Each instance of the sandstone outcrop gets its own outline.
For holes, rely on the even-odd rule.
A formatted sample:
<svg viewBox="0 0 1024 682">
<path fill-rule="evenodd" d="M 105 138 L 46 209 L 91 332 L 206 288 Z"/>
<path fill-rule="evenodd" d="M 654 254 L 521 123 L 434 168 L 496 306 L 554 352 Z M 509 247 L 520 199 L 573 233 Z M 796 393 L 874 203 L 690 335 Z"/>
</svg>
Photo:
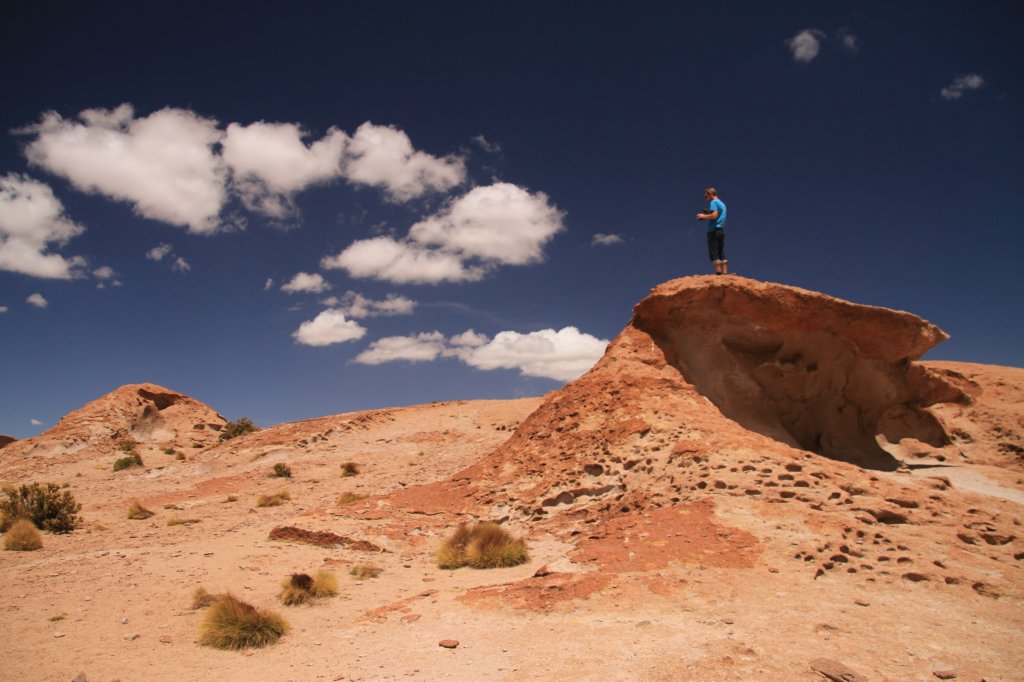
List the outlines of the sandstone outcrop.
<svg viewBox="0 0 1024 682">
<path fill-rule="evenodd" d="M 190 397 L 155 384 L 145 383 L 125 385 L 64 416 L 56 425 L 38 436 L 17 441 L 4 448 L 5 457 L 27 456 L 33 458 L 61 456 L 91 456 L 116 452 L 120 442 L 130 438 L 139 444 L 163 448 L 172 447 L 189 447 L 193 442 L 205 447 L 216 443 L 226 420 L 213 409 Z"/>
<path fill-rule="evenodd" d="M 11 443 L 15 442 L 17 439 L 13 437 L 1 434 L 0 435 L 0 448 L 3 448 Z"/>
</svg>

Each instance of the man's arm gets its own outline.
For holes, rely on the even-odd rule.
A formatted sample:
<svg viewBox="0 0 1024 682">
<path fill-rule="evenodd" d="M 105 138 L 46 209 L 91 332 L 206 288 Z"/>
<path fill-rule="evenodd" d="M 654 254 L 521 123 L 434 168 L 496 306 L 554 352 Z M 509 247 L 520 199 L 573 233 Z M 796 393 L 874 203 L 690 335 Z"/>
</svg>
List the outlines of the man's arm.
<svg viewBox="0 0 1024 682">
<path fill-rule="evenodd" d="M 698 220 L 715 220 L 718 218 L 719 212 L 716 208 L 713 212 L 709 213 L 700 213 L 696 216 Z"/>
</svg>

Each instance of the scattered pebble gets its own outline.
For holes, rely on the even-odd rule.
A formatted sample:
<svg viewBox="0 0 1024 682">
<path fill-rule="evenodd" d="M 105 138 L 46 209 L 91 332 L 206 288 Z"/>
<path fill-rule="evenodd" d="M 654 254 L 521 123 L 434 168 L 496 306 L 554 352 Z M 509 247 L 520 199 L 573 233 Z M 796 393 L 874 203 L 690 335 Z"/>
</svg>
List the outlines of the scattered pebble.
<svg viewBox="0 0 1024 682">
<path fill-rule="evenodd" d="M 162 643 L 168 644 L 172 643 L 172 639 L 170 635 L 169 635 L 164 634 L 159 637 L 159 641 Z"/>
<path fill-rule="evenodd" d="M 446 639 L 439 642 L 439 646 L 450 649 L 454 649 L 459 646 L 459 641 L 457 640 Z"/>
<path fill-rule="evenodd" d="M 139 638 L 141 634 L 137 633 L 130 633 L 132 634 L 128 634 L 124 635 L 124 640 L 127 641 L 133 641 Z"/>
<path fill-rule="evenodd" d="M 61 638 L 65 637 L 65 634 L 61 632 L 55 632 L 54 635 L 55 638 Z"/>
<path fill-rule="evenodd" d="M 954 679 L 958 676 L 955 670 L 936 670 L 938 671 L 933 671 L 933 675 L 937 678 L 943 680 L 947 680 Z"/>
</svg>

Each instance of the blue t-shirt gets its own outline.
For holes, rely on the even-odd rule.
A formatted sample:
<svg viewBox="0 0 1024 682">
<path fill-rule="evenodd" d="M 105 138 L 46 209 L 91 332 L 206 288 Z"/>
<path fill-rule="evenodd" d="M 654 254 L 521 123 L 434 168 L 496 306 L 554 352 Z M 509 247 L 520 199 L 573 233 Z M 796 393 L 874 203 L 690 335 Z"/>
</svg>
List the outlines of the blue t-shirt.
<svg viewBox="0 0 1024 682">
<path fill-rule="evenodd" d="M 717 218 L 714 220 L 708 220 L 707 232 L 710 232 L 716 228 L 723 229 L 726 221 L 726 217 L 727 209 L 725 204 L 720 199 L 716 198 L 711 201 L 707 210 L 707 213 L 712 213 L 717 209 L 719 213 Z"/>
</svg>

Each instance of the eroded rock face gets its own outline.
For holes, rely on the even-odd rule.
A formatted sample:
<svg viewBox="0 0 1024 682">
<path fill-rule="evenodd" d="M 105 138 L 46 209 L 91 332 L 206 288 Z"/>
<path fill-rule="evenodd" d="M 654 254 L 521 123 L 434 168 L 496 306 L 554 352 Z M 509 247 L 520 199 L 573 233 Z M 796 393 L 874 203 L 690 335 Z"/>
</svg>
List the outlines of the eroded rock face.
<svg viewBox="0 0 1024 682">
<path fill-rule="evenodd" d="M 13 437 L 1 434 L 0 435 L 0 448 L 4 447 L 11 443 L 15 442 L 17 439 Z"/>
<path fill-rule="evenodd" d="M 632 325 L 648 334 L 663 350 L 667 361 L 728 417 L 747 428 L 790 445 L 869 468 L 893 470 L 899 463 L 877 444 L 879 433 L 892 443 L 908 437 L 939 447 L 950 441 L 934 417 L 922 408 L 935 403 L 966 399 L 957 388 L 912 361 L 948 337 L 940 328 L 908 313 L 852 303 L 794 287 L 737 278 L 691 277 L 662 284 L 635 307 Z"/>
</svg>

